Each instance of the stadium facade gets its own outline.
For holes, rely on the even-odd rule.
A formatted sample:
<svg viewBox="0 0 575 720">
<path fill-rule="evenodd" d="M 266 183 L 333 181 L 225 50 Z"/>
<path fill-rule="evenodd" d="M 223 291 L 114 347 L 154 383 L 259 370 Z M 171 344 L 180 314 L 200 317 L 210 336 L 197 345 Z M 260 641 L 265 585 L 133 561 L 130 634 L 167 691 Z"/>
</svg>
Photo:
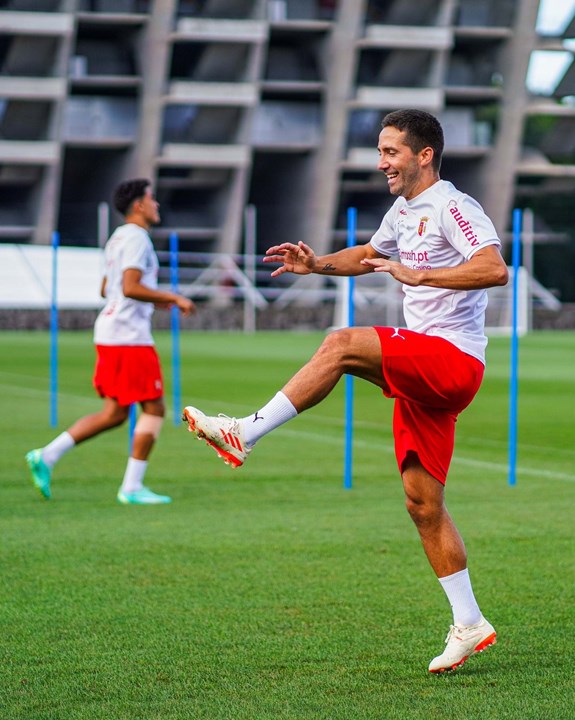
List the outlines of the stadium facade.
<svg viewBox="0 0 575 720">
<path fill-rule="evenodd" d="M 375 170 L 377 137 L 384 112 L 403 107 L 417 107 L 437 114 L 443 122 L 447 140 L 442 175 L 481 200 L 503 237 L 509 231 L 511 208 L 535 195 L 572 194 L 575 184 L 575 165 L 570 164 L 570 140 L 575 141 L 575 108 L 568 100 L 573 91 L 569 70 L 551 98 L 530 97 L 524 84 L 532 50 L 564 49 L 560 38 L 540 37 L 535 31 L 539 0 L 8 0 L 0 3 L 0 242 L 48 244 L 56 228 L 64 245 L 95 245 L 103 224 L 101 206 L 119 180 L 132 176 L 150 176 L 160 199 L 163 222 L 154 232 L 154 243 L 163 250 L 170 232 L 177 231 L 183 250 L 234 253 L 242 252 L 245 206 L 256 207 L 259 250 L 279 241 L 304 239 L 320 252 L 341 247 L 346 237 L 346 208 L 358 209 L 358 240 L 368 239 L 391 202 L 383 175 Z M 551 233 L 544 222 L 540 240 Z"/>
</svg>

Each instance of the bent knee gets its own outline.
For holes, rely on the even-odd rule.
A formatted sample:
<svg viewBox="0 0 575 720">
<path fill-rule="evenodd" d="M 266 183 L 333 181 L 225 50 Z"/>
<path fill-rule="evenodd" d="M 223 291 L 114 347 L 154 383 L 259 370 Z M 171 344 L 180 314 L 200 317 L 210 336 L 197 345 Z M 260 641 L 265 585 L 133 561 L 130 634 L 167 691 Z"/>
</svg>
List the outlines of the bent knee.
<svg viewBox="0 0 575 720">
<path fill-rule="evenodd" d="M 122 425 L 127 419 L 129 415 L 129 408 L 118 407 L 113 411 L 106 414 L 106 416 L 109 427 L 116 427 Z"/>
<path fill-rule="evenodd" d="M 342 363 L 346 363 L 354 367 L 359 361 L 363 361 L 368 353 L 366 348 L 365 341 L 365 335 L 361 332 L 367 330 L 366 328 L 344 328 L 328 333 L 318 351 L 323 354 L 324 358 L 333 358 Z"/>
<path fill-rule="evenodd" d="M 335 330 L 326 335 L 319 349 L 321 352 L 328 353 L 344 354 L 350 347 L 352 340 L 352 333 L 350 328 L 344 328 L 343 329 Z"/>
<path fill-rule="evenodd" d="M 151 400 L 143 401 L 141 404 L 142 412 L 146 414 L 163 418 L 165 415 L 166 410 L 163 398 L 160 398 L 155 400 L 149 401 Z"/>
<path fill-rule="evenodd" d="M 435 523 L 439 520 L 443 512 L 443 505 L 437 505 L 433 503 L 426 502 L 421 499 L 407 496 L 405 502 L 406 508 L 413 522 L 418 526 L 423 526 Z"/>
</svg>

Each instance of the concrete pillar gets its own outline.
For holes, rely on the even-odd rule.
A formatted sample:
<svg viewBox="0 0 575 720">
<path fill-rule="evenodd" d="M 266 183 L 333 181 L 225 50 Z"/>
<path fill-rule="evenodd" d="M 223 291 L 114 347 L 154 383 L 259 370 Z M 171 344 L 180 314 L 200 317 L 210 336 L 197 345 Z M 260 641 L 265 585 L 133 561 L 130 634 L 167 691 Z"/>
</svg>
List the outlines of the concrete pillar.
<svg viewBox="0 0 575 720">
<path fill-rule="evenodd" d="M 54 103 L 51 114 L 48 138 L 58 143 L 58 162 L 44 166 L 42 179 L 34 193 L 32 201 L 37 208 L 34 232 L 32 238 L 32 244 L 51 244 L 53 230 L 57 230 L 60 201 L 64 155 L 64 147 L 62 143 L 62 132 L 64 111 L 68 93 L 64 97 L 60 97 Z M 63 6 L 63 11 L 70 16 L 71 31 L 60 38 L 57 54 L 55 73 L 57 77 L 68 78 L 69 62 L 75 37 L 75 27 L 74 16 L 77 9 L 78 0 L 66 0 Z"/>
<path fill-rule="evenodd" d="M 506 68 L 503 79 L 503 99 L 500 112 L 498 129 L 494 145 L 480 175 L 481 184 L 483 189 L 481 196 L 484 208 L 493 221 L 498 232 L 502 237 L 510 223 L 510 215 L 514 198 L 515 170 L 520 157 L 523 128 L 528 99 L 526 80 L 528 65 L 532 49 L 535 45 L 537 16 L 539 7 L 539 0 L 523 0 L 515 6 L 517 14 L 512 28 L 513 36 L 508 42 L 501 67 Z"/>
<path fill-rule="evenodd" d="M 169 37 L 174 27 L 178 0 L 156 0 L 151 4 L 152 8 L 146 30 L 141 40 L 141 48 L 139 54 L 142 64 L 141 70 L 142 84 L 139 118 L 140 122 L 137 143 L 127 162 L 125 176 L 155 178 L 155 159 L 159 153 L 161 137 L 163 110 L 162 98 L 166 91 L 166 85 L 172 48 Z"/>
<path fill-rule="evenodd" d="M 347 103 L 353 96 L 358 55 L 354 42 L 362 35 L 368 0 L 341 0 L 325 58 L 326 78 L 326 93 L 324 107 L 325 118 L 322 142 L 310 165 L 311 178 L 309 195 L 300 207 L 309 215 L 304 241 L 310 244 L 319 255 L 329 252 L 331 247 L 331 234 L 338 201 L 338 192 L 340 184 L 339 165 L 344 155 L 348 113 Z M 374 148 L 378 142 L 374 137 Z"/>
<path fill-rule="evenodd" d="M 232 170 L 232 176 L 230 180 L 228 200 L 224 209 L 221 230 L 215 250 L 224 253 L 236 253 L 241 251 L 241 241 L 243 230 L 243 216 L 247 198 L 253 160 L 253 150 L 249 147 L 256 106 L 243 108 L 237 134 L 239 143 L 247 147 L 252 161 L 248 167 L 236 168 Z M 263 74 L 266 42 L 258 42 L 251 45 L 245 81 L 251 83 L 256 87 Z M 263 17 L 268 5 L 261 0 L 254 5 L 256 18 Z"/>
</svg>

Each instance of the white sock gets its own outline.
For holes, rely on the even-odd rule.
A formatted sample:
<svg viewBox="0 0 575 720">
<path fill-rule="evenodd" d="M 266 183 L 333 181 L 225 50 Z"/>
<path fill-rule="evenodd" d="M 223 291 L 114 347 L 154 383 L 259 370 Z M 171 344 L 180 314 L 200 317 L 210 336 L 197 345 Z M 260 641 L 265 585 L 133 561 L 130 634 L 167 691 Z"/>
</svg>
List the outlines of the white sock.
<svg viewBox="0 0 575 720">
<path fill-rule="evenodd" d="M 438 578 L 444 590 L 451 605 L 453 613 L 453 621 L 455 625 L 466 626 L 474 625 L 480 622 L 482 615 L 474 596 L 467 567 L 465 569 L 448 576 L 442 578 Z"/>
<path fill-rule="evenodd" d="M 66 431 L 58 436 L 41 450 L 42 459 L 50 468 L 54 466 L 57 461 L 66 453 L 74 447 L 76 443 L 70 434 Z"/>
<path fill-rule="evenodd" d="M 147 461 L 137 459 L 129 457 L 126 469 L 120 490 L 125 494 L 130 494 L 142 489 L 144 478 L 148 463 Z"/>
<path fill-rule="evenodd" d="M 262 437 L 269 432 L 293 418 L 298 414 L 295 408 L 291 402 L 283 392 L 279 391 L 265 406 L 252 415 L 242 418 L 245 442 L 247 446 L 252 446 Z"/>
</svg>

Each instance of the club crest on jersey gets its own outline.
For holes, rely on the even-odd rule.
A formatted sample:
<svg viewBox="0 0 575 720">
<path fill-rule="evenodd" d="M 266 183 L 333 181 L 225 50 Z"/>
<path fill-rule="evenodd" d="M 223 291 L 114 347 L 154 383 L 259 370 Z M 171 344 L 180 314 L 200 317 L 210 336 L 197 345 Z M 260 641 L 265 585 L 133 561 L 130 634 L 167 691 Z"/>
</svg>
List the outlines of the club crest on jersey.
<svg viewBox="0 0 575 720">
<path fill-rule="evenodd" d="M 424 216 L 420 218 L 419 226 L 417 232 L 420 237 L 421 237 L 425 234 L 427 226 L 427 222 L 429 221 L 429 217 L 425 216 Z"/>
</svg>

